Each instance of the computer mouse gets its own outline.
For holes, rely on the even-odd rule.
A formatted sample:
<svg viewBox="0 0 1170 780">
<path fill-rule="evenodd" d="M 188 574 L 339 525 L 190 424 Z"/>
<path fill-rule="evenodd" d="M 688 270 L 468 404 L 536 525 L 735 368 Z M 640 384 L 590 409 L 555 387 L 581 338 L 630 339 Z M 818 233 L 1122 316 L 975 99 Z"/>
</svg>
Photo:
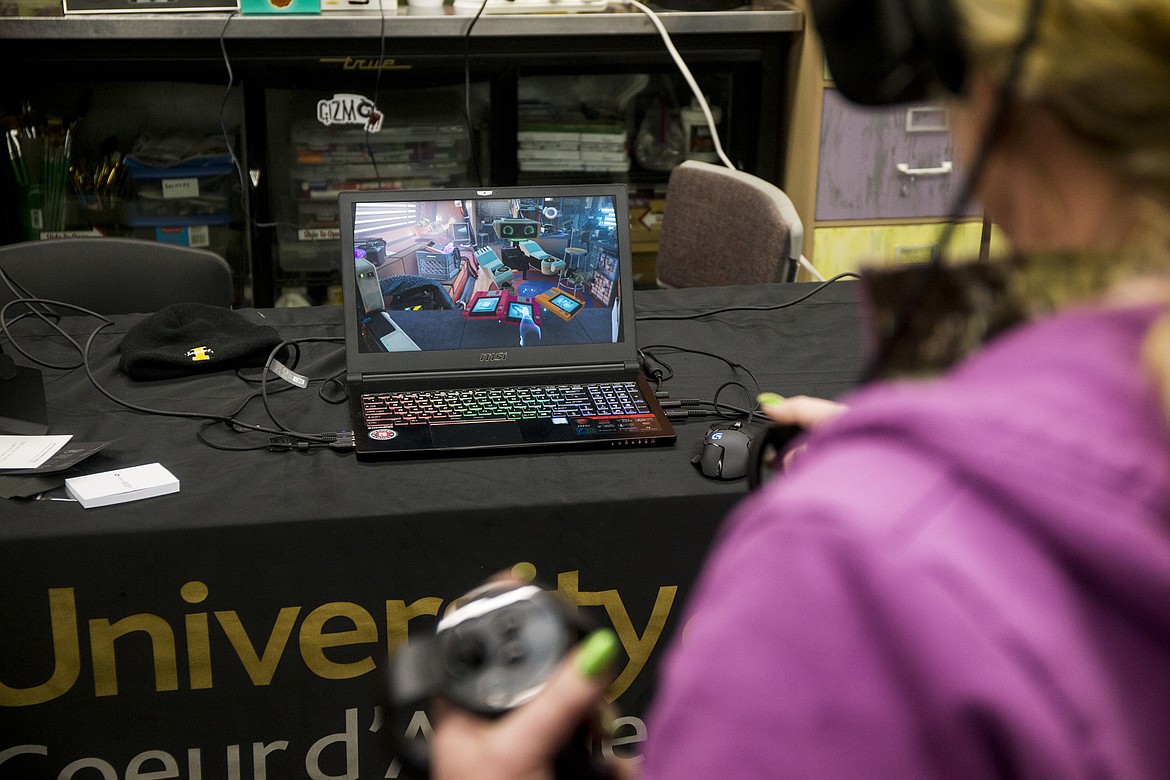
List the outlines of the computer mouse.
<svg viewBox="0 0 1170 780">
<path fill-rule="evenodd" d="M 730 426 L 713 426 L 706 435 L 699 453 L 691 460 L 704 475 L 711 478 L 729 480 L 742 478 L 748 474 L 752 437 L 741 428 L 742 423 L 735 423 Z"/>
</svg>

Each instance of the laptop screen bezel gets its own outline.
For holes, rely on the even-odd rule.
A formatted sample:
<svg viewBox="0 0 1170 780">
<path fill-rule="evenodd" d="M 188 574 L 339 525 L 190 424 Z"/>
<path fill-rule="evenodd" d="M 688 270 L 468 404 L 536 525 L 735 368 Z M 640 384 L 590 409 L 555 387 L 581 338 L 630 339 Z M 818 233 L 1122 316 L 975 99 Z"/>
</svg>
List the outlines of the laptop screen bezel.
<svg viewBox="0 0 1170 780">
<path fill-rule="evenodd" d="M 436 371 L 506 370 L 564 366 L 613 365 L 634 361 L 636 356 L 635 312 L 632 304 L 634 292 L 629 227 L 628 189 L 625 184 L 556 185 L 462 188 L 418 190 L 345 191 L 338 196 L 340 224 L 340 257 L 347 367 L 348 375 L 401 374 Z M 552 346 L 517 346 L 504 349 L 453 349 L 418 352 L 365 352 L 360 349 L 361 337 L 354 307 L 358 296 L 354 258 L 354 207 L 359 203 L 374 203 L 438 200 L 541 198 L 610 197 L 614 205 L 616 230 L 615 235 L 619 267 L 618 282 L 621 320 L 618 341 L 596 344 L 563 344 Z"/>
</svg>

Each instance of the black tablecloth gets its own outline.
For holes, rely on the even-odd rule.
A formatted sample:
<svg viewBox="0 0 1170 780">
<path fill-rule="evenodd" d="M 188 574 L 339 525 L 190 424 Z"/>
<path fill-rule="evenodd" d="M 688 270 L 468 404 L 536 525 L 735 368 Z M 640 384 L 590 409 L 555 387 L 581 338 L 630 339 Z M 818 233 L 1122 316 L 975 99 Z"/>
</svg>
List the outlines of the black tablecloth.
<svg viewBox="0 0 1170 780">
<path fill-rule="evenodd" d="M 159 461 L 182 482 L 179 494 L 92 510 L 58 501 L 0 502 L 0 776 L 55 777 L 77 759 L 96 778 L 107 763 L 120 778 L 131 768 L 181 776 L 228 777 L 234 761 L 244 777 L 385 776 L 390 763 L 379 694 L 386 651 L 412 633 L 427 632 L 449 601 L 496 571 L 514 567 L 573 597 L 590 619 L 615 626 L 629 655 L 614 689 L 629 719 L 621 732 L 635 753 L 655 662 L 677 624 L 682 603 L 719 522 L 746 490 L 745 482 L 707 480 L 689 463 L 711 420 L 677 421 L 677 447 L 483 456 L 368 463 L 338 452 L 219 451 L 198 442 L 199 422 L 127 411 L 98 393 L 82 371 L 45 371 L 53 433 L 72 433 L 75 440 L 113 442 L 81 465 L 86 473 Z M 715 353 L 750 369 L 764 390 L 835 397 L 851 387 L 861 369 L 855 284 L 837 282 L 788 307 L 691 316 L 728 307 L 775 307 L 815 291 L 805 284 L 638 292 L 638 341 L 674 371 L 663 387 L 674 398 L 710 399 L 722 384 L 752 379 L 717 359 L 656 344 Z M 137 317 L 119 317 L 93 340 L 92 363 L 98 382 L 117 397 L 144 407 L 228 413 L 253 389 L 232 372 L 156 383 L 133 383 L 117 369 L 118 344 Z M 272 412 L 291 429 L 317 432 L 347 429 L 346 407 L 324 401 L 332 388 L 318 383 L 271 397 Z M 276 326 L 285 338 L 342 336 L 340 308 L 241 311 L 244 317 Z M 306 343 L 296 370 L 318 380 L 337 375 L 345 367 L 341 344 Z M 31 321 L 13 326 L 23 348 L 41 359 L 65 361 L 70 353 L 61 339 Z M 205 435 L 226 447 L 265 443 L 267 435 L 235 434 L 216 424 Z M 750 403 L 743 390 L 729 385 L 720 399 L 735 405 Z M 83 338 L 95 323 L 70 316 L 66 327 Z M 270 425 L 257 400 L 240 417 Z"/>
</svg>

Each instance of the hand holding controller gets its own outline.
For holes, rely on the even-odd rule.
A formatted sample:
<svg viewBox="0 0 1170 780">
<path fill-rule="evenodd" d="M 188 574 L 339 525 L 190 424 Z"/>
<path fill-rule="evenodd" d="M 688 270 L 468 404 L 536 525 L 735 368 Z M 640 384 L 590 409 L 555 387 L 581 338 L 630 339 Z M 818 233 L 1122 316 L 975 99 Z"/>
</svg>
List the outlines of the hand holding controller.
<svg viewBox="0 0 1170 780">
<path fill-rule="evenodd" d="M 748 479 L 750 488 L 755 489 L 782 470 L 795 450 L 790 449 L 795 439 L 805 431 L 814 429 L 836 418 L 849 409 L 847 405 L 831 400 L 806 396 L 796 396 L 786 399 L 773 393 L 763 393 L 757 399 L 762 409 L 774 424 L 753 439 L 749 460 Z"/>
<path fill-rule="evenodd" d="M 463 728 L 447 730 L 464 735 L 446 739 L 445 745 L 469 754 L 485 752 L 481 740 L 497 748 L 502 740 L 486 738 L 492 729 L 497 737 L 519 735 L 511 726 L 534 711 L 513 712 L 539 695 L 573 646 L 584 636 L 586 627 L 572 607 L 556 594 L 533 585 L 509 582 L 488 584 L 468 594 L 440 620 L 434 637 L 405 644 L 391 657 L 387 689 L 398 755 L 415 776 L 428 778 L 432 764 L 429 746 L 421 736 L 404 737 L 417 709 L 434 716 L 436 699 L 456 706 L 462 713 L 450 707 L 440 708 L 445 721 L 459 720 Z M 582 723 L 553 762 L 557 780 L 601 780 L 612 777 L 610 770 L 590 753 L 588 741 L 601 735 L 591 733 L 591 722 Z M 523 748 L 540 739 L 525 733 L 518 738 Z M 491 777 L 490 767 L 478 765 L 475 777 Z"/>
<path fill-rule="evenodd" d="M 771 425 L 752 439 L 748 460 L 749 464 L 747 472 L 749 489 L 754 489 L 768 482 L 782 466 L 781 461 L 786 450 L 799 435 L 805 431 L 798 425 Z"/>
</svg>

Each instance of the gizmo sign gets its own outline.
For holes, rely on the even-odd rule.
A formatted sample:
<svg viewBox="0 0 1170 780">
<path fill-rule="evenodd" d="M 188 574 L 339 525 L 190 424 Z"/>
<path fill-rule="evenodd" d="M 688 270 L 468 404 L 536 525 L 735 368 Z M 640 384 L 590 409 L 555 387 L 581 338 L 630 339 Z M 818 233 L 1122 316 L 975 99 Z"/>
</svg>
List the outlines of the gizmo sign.
<svg viewBox="0 0 1170 780">
<path fill-rule="evenodd" d="M 361 95 L 344 93 L 339 93 L 328 99 L 323 99 L 317 102 L 317 120 L 324 125 L 361 125 L 369 132 L 375 133 L 380 131 L 383 121 L 383 114 L 376 107 L 373 101 Z"/>
</svg>

